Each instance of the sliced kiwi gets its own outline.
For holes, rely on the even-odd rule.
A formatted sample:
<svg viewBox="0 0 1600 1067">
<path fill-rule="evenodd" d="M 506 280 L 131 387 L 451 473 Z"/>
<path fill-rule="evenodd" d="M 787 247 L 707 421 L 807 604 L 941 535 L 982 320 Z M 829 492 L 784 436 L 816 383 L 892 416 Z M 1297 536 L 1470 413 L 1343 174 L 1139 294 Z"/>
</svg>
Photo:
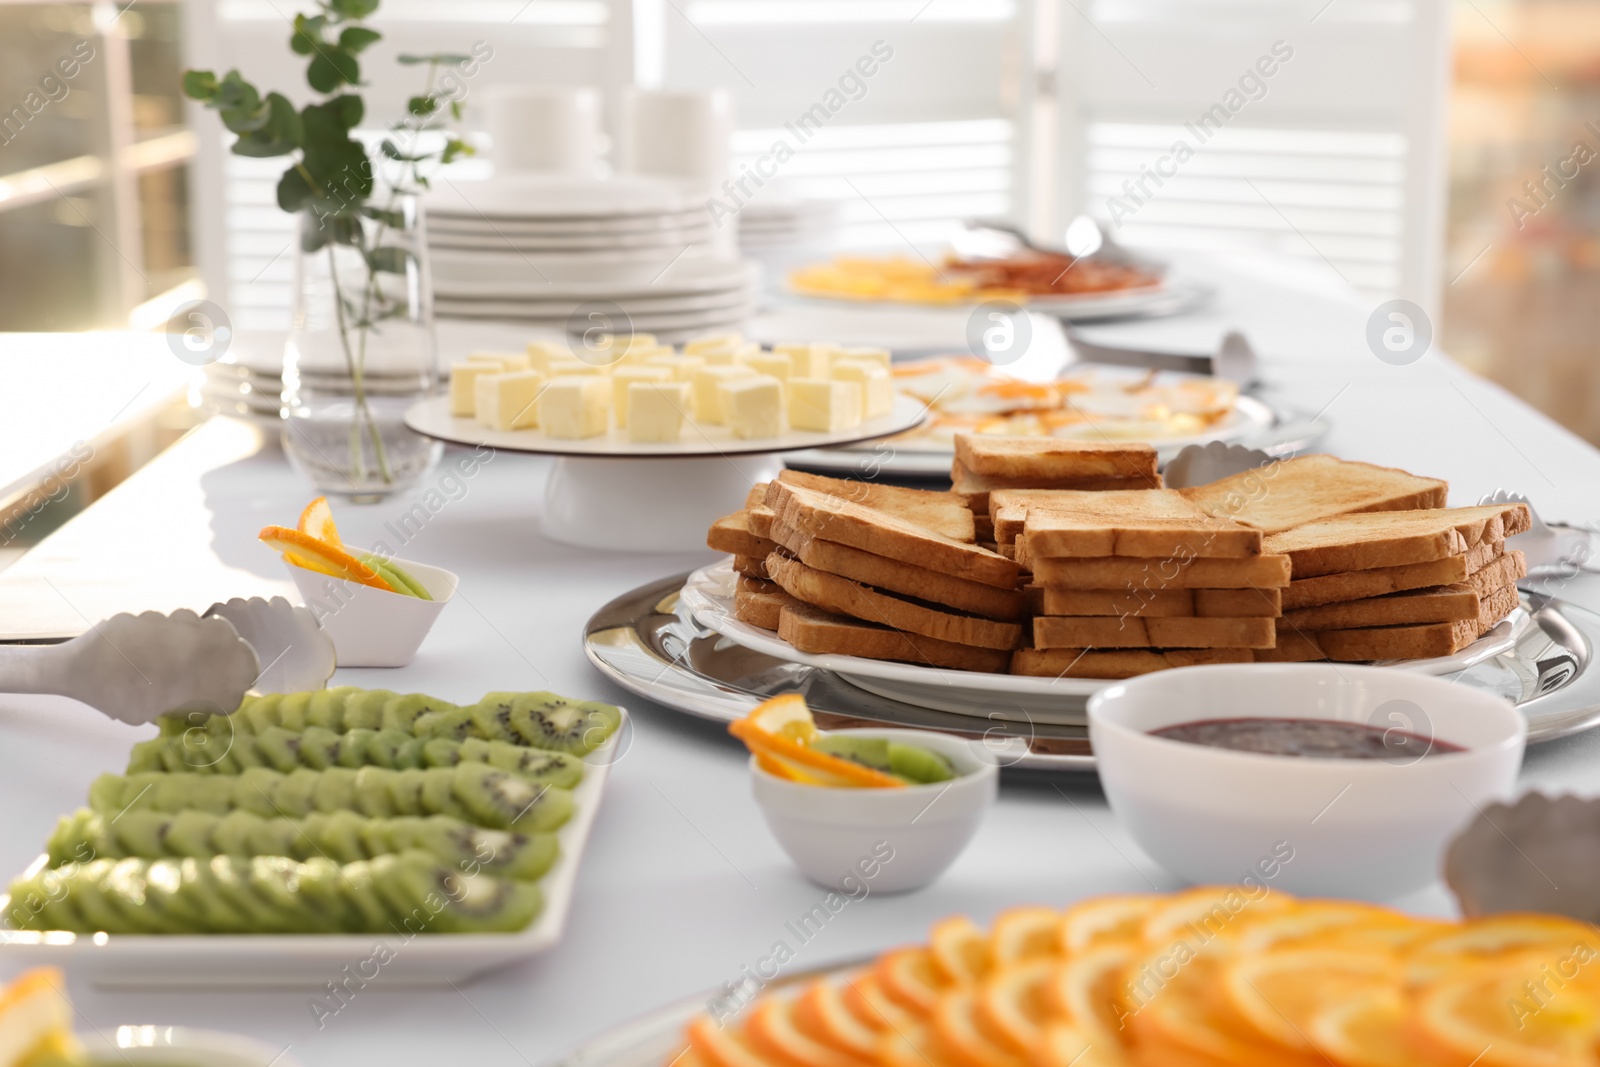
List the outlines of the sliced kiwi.
<svg viewBox="0 0 1600 1067">
<path fill-rule="evenodd" d="M 306 768 L 301 768 L 283 777 L 274 799 L 277 809 L 275 813 L 281 817 L 299 818 L 314 810 L 315 795 L 321 779 L 320 773 Z"/>
<path fill-rule="evenodd" d="M 121 814 L 111 825 L 122 855 L 147 857 L 164 855 L 165 851 L 164 839 L 174 815 L 161 812 L 145 811 L 129 811 Z"/>
<path fill-rule="evenodd" d="M 370 818 L 387 818 L 396 815 L 393 801 L 391 797 L 387 780 L 388 772 L 376 767 L 368 767 L 357 771 L 356 786 L 356 804 L 361 813 Z"/>
<path fill-rule="evenodd" d="M 510 728 L 524 744 L 582 756 L 601 746 L 615 732 L 621 721 L 618 709 L 595 702 L 575 701 L 550 693 L 526 693 L 513 700 L 510 716 Z"/>
<path fill-rule="evenodd" d="M 284 775 L 267 768 L 253 768 L 242 773 L 237 780 L 232 798 L 237 807 L 263 817 L 273 817 L 279 814 L 276 795 L 284 780 Z"/>
<path fill-rule="evenodd" d="M 121 909 L 115 906 L 105 886 L 115 861 L 107 859 L 90 863 L 76 869 L 74 880 L 74 889 L 68 896 L 76 905 L 79 913 L 88 929 L 92 931 L 127 929 Z"/>
<path fill-rule="evenodd" d="M 328 728 L 314 725 L 309 727 L 300 735 L 298 749 L 301 763 L 313 769 L 321 770 L 338 764 L 339 753 L 342 746 L 342 735 Z"/>
<path fill-rule="evenodd" d="M 489 765 L 515 773 L 527 780 L 571 789 L 583 779 L 584 765 L 580 758 L 555 751 L 522 749 L 515 746 L 497 746 L 490 752 Z"/>
<path fill-rule="evenodd" d="M 431 712 L 451 710 L 456 705 L 422 694 L 408 694 L 391 697 L 383 706 L 382 721 L 384 728 L 401 730 L 410 735 L 414 724 L 421 717 Z"/>
<path fill-rule="evenodd" d="M 412 739 L 408 732 L 391 729 L 377 730 L 367 741 L 365 755 L 369 765 L 392 769 L 396 767 L 399 748 Z"/>
<path fill-rule="evenodd" d="M 424 746 L 427 742 L 425 738 L 411 737 L 397 747 L 395 754 L 395 768 L 404 770 L 419 769 L 425 766 L 423 751 Z"/>
<path fill-rule="evenodd" d="M 131 751 L 126 771 L 129 774 L 160 771 L 164 769 L 161 759 L 163 752 L 170 747 L 167 739 L 160 737 L 136 743 Z"/>
<path fill-rule="evenodd" d="M 262 933 L 286 932 L 287 925 L 278 910 L 254 892 L 248 884 L 251 860 L 237 855 L 216 856 L 197 871 L 196 892 L 213 895 L 223 904 L 246 917 L 246 930 Z"/>
<path fill-rule="evenodd" d="M 462 747 L 460 743 L 440 738 L 432 738 L 423 743 L 421 752 L 424 765 L 428 767 L 451 767 L 462 760 Z"/>
<path fill-rule="evenodd" d="M 454 776 L 450 767 L 430 769 L 424 780 L 422 799 L 423 809 L 431 814 L 438 815 L 447 815 L 457 818 L 463 817 L 464 809 L 456 798 L 454 788 Z"/>
<path fill-rule="evenodd" d="M 536 885 L 493 877 L 482 873 L 469 876 L 434 862 L 427 861 L 423 853 L 401 853 L 393 866 L 396 890 L 391 896 L 424 903 L 425 914 L 432 906 L 442 903 L 442 908 L 430 917 L 429 929 L 444 933 L 496 932 L 521 930 L 531 923 L 542 907 L 542 895 Z"/>
<path fill-rule="evenodd" d="M 204 858 L 208 858 L 218 852 L 214 841 L 215 831 L 220 821 L 218 817 L 212 814 L 189 810 L 176 813 L 166 831 L 164 842 L 166 851 L 171 855 Z"/>
<path fill-rule="evenodd" d="M 379 932 L 391 929 L 389 912 L 377 888 L 370 861 L 360 861 L 344 865 L 341 871 L 340 890 L 354 922 L 361 930 Z"/>
<path fill-rule="evenodd" d="M 212 831 L 212 855 L 248 856 L 248 841 L 257 817 L 250 813 L 242 810 L 233 812 L 218 818 Z"/>
<path fill-rule="evenodd" d="M 379 689 L 359 691 L 346 699 L 342 725 L 345 732 L 357 729 L 365 729 L 376 730 L 382 727 L 382 711 L 387 702 L 398 695 L 391 691 Z"/>
<path fill-rule="evenodd" d="M 410 769 L 395 772 L 388 777 L 389 790 L 395 813 L 399 815 L 417 815 L 422 813 L 422 794 L 427 772 L 417 769 Z"/>
<path fill-rule="evenodd" d="M 343 732 L 344 726 L 345 708 L 350 698 L 361 691 L 357 687 L 341 686 L 313 692 L 309 700 L 306 717 L 306 725 L 322 727 L 336 733 Z"/>
<path fill-rule="evenodd" d="M 347 863 L 366 858 L 371 853 L 366 847 L 362 832 L 365 826 L 376 824 L 352 811 L 336 811 L 326 815 L 309 817 L 306 831 L 328 855 L 342 863 Z M 311 819 L 318 820 L 312 824 Z"/>
<path fill-rule="evenodd" d="M 256 856 L 250 862 L 248 886 L 251 890 L 277 912 L 282 922 L 292 930 L 311 932 L 335 932 L 341 929 L 343 911 L 331 914 L 316 906 L 299 892 L 304 865 L 284 856 Z"/>
<path fill-rule="evenodd" d="M 340 766 L 354 769 L 369 765 L 371 761 L 368 757 L 368 751 L 373 739 L 377 737 L 378 732 L 368 728 L 357 728 L 340 735 L 341 741 L 338 760 Z"/>
<path fill-rule="evenodd" d="M 395 560 L 391 558 L 384 560 L 387 570 L 393 574 L 411 595 L 423 600 L 432 601 L 432 597 L 424 585 Z"/>
<path fill-rule="evenodd" d="M 413 725 L 412 731 L 417 737 L 438 738 L 460 741 L 477 736 L 477 727 L 471 710 L 467 708 L 453 707 L 445 710 L 431 712 L 419 717 Z"/>
<path fill-rule="evenodd" d="M 254 735 L 241 732 L 236 735 L 230 735 L 220 742 L 225 746 L 228 754 L 227 760 L 232 769 L 227 773 L 241 773 L 246 770 L 268 765 L 254 742 Z"/>
<path fill-rule="evenodd" d="M 234 905 L 214 888 L 210 879 L 209 860 L 203 858 L 187 857 L 179 861 L 185 903 L 197 927 L 205 932 L 218 933 L 245 932 L 251 929 L 250 917 Z"/>
<path fill-rule="evenodd" d="M 467 709 L 474 725 L 474 735 L 485 740 L 497 740 L 515 743 L 521 741 L 512 728 L 510 718 L 513 706 L 518 694 L 510 692 L 495 692 L 487 694 L 475 705 Z"/>
<path fill-rule="evenodd" d="M 294 823 L 287 819 L 279 818 L 258 819 L 252 827 L 247 842 L 249 855 L 290 856 L 294 854 L 297 834 Z"/>
<path fill-rule="evenodd" d="M 280 772 L 286 774 L 300 767 L 301 762 L 299 753 L 301 734 L 279 727 L 268 727 L 253 738 L 243 737 L 238 739 L 239 744 L 252 743 L 267 765 Z"/>
</svg>

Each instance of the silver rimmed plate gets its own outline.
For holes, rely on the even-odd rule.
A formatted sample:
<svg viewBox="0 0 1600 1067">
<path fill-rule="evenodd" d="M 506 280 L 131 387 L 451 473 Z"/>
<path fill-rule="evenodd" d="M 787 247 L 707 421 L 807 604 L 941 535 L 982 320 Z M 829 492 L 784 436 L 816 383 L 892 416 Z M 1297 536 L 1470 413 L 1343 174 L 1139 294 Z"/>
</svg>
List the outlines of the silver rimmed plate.
<svg viewBox="0 0 1600 1067">
<path fill-rule="evenodd" d="M 583 643 L 591 663 L 627 690 L 678 712 L 725 723 L 743 716 L 759 702 L 782 692 L 803 693 L 825 729 L 881 724 L 939 731 L 983 740 L 1007 751 L 1020 740 L 1027 747 L 1005 765 L 1030 770 L 1083 772 L 1095 768 L 1084 725 L 1035 721 L 1000 694 L 992 694 L 958 714 L 930 709 L 868 692 L 831 670 L 752 650 L 699 623 L 680 595 L 690 575 L 683 574 L 643 586 L 609 603 L 588 620 Z M 1600 615 L 1556 598 L 1525 591 L 1522 606 L 1529 619 L 1506 650 L 1446 677 L 1498 692 L 1517 703 L 1529 720 L 1529 743 L 1552 741 L 1600 725 L 1600 671 L 1590 665 L 1600 640 Z"/>
</svg>

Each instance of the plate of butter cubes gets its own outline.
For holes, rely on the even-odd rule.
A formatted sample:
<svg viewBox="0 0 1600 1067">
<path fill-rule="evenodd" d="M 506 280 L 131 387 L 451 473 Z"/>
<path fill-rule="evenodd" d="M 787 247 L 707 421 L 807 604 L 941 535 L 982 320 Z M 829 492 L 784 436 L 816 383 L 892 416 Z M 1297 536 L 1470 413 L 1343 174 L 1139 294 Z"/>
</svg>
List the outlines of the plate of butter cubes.
<svg viewBox="0 0 1600 1067">
<path fill-rule="evenodd" d="M 653 335 L 636 333 L 586 340 L 575 350 L 559 342 L 532 341 L 523 352 L 476 352 L 450 367 L 448 394 L 416 403 L 406 413 L 406 424 L 419 433 L 452 443 L 555 455 L 608 457 L 687 456 L 788 451 L 854 443 L 899 433 L 918 425 L 927 417 L 924 403 L 894 390 L 888 349 L 850 348 L 823 342 L 797 342 L 764 347 L 731 333 L 691 340 L 681 348 L 658 343 Z"/>
<path fill-rule="evenodd" d="M 368 982 L 380 971 L 396 984 L 444 984 L 543 951 L 558 941 L 573 899 L 577 870 L 611 766 L 627 745 L 625 710 L 547 693 L 494 692 L 462 707 L 427 695 L 343 687 L 312 692 L 248 695 L 232 715 L 174 712 L 159 719 L 159 736 L 135 744 L 125 772 L 102 774 L 90 787 L 83 807 L 58 818 L 38 859 L 13 879 L 1 900 L 0 959 L 13 964 L 74 966 L 102 986 L 313 986 L 342 981 L 353 967 Z"/>
</svg>

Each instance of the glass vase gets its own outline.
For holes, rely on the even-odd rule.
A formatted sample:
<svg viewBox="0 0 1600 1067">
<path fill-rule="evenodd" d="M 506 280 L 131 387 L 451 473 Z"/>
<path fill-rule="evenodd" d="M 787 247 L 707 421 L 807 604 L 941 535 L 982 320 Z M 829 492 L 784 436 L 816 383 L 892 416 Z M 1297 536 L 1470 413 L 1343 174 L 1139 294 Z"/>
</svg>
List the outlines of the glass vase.
<svg viewBox="0 0 1600 1067">
<path fill-rule="evenodd" d="M 443 445 L 405 427 L 402 415 L 412 404 L 438 392 L 440 383 L 432 311 L 432 289 L 422 205 L 413 194 L 379 192 L 366 202 L 334 214 L 309 210 L 298 217 L 295 300 L 292 327 L 285 349 L 283 446 L 291 462 L 323 493 L 353 502 L 375 502 L 413 485 L 439 461 Z"/>
</svg>

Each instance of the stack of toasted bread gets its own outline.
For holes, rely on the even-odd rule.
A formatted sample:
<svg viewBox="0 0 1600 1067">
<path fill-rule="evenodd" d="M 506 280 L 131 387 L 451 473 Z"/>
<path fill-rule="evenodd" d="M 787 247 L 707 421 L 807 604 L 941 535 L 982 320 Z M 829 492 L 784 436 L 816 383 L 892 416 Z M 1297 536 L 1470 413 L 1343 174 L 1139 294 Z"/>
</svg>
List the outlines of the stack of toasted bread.
<svg viewBox="0 0 1600 1067">
<path fill-rule="evenodd" d="M 1003 672 L 1022 637 L 1023 602 L 1016 563 L 974 544 L 973 516 L 958 494 L 876 485 L 787 471 L 762 489 L 762 501 L 714 525 L 708 544 L 728 551 L 741 531 L 760 530 L 774 546 L 763 562 L 768 585 L 756 585 L 746 570 L 736 594 L 735 613 L 742 621 L 775 631 L 802 652 L 845 654 L 969 670 Z"/>
<path fill-rule="evenodd" d="M 1445 482 L 1322 455 L 1283 460 L 1194 489 L 1163 489 L 1154 449 L 1143 443 L 958 436 L 951 492 L 916 490 L 793 472 L 753 489 L 744 510 L 716 521 L 707 540 L 711 548 L 732 553 L 739 580 L 734 613 L 749 624 L 775 631 L 801 652 L 856 655 L 958 669 L 1111 679 L 1174 666 L 1216 662 L 1401 659 L 1453 655 L 1515 610 L 1525 561 L 1504 540 L 1527 529 L 1530 516 L 1523 505 L 1447 509 Z"/>
</svg>

